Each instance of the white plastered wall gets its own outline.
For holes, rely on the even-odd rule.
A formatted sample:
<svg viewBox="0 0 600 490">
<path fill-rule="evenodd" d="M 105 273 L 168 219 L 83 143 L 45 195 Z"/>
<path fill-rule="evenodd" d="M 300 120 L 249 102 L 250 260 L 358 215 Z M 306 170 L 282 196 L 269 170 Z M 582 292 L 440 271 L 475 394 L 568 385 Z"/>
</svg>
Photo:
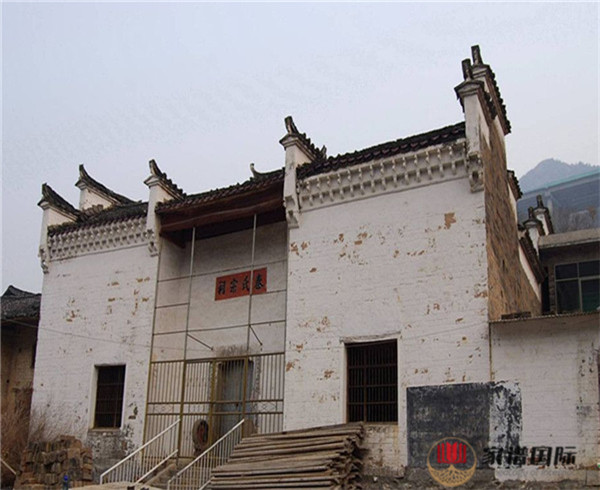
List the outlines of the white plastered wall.
<svg viewBox="0 0 600 490">
<path fill-rule="evenodd" d="M 114 249 L 51 262 L 48 273 L 44 275 L 32 406 L 34 413 L 47 419 L 56 433 L 73 435 L 85 441 L 93 437 L 94 413 L 96 366 L 111 365 L 126 365 L 126 372 L 121 430 L 119 437 L 125 450 L 140 445 L 142 441 L 152 322 L 157 266 L 157 257 L 151 257 L 145 243 L 125 249 Z M 93 449 L 103 452 L 99 445 Z"/>
<path fill-rule="evenodd" d="M 302 213 L 300 228 L 290 229 L 284 430 L 346 422 L 345 342 L 393 339 L 398 340 L 398 423 L 368 427 L 367 443 L 376 448 L 367 464 L 376 467 L 378 472 L 400 472 L 407 459 L 406 434 L 406 387 L 416 385 L 489 381 L 487 306 L 487 266 L 484 200 L 481 192 L 471 193 L 467 178 L 315 209 Z"/>
<path fill-rule="evenodd" d="M 598 352 L 600 341 L 600 317 L 597 313 L 582 315 L 567 315 L 492 323 L 492 362 L 496 380 L 518 381 L 522 398 L 522 432 L 521 445 L 530 448 L 534 446 L 567 447 L 576 447 L 576 467 L 560 467 L 528 466 L 513 470 L 503 469 L 496 472 L 499 479 L 510 479 L 554 481 L 564 479 L 585 481 L 590 478 L 586 471 L 596 467 L 600 430 Z"/>
</svg>

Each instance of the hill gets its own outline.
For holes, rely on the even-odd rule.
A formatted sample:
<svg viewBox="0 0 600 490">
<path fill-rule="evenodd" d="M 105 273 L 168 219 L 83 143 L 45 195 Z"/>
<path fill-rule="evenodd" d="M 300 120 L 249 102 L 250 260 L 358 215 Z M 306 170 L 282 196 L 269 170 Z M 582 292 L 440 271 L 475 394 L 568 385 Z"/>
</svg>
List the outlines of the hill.
<svg viewBox="0 0 600 490">
<path fill-rule="evenodd" d="M 547 184 L 571 177 L 587 173 L 599 168 L 596 166 L 581 162 L 574 164 L 570 164 L 551 158 L 542 161 L 520 178 L 519 183 L 523 193 L 539 188 Z"/>
</svg>

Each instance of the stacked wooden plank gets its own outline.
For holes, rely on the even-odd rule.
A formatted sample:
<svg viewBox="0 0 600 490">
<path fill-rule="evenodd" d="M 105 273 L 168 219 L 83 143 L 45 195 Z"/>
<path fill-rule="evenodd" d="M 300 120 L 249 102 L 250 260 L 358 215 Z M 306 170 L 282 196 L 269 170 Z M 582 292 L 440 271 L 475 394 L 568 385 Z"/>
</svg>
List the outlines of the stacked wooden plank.
<svg viewBox="0 0 600 490">
<path fill-rule="evenodd" d="M 216 490 L 225 489 L 237 490 L 252 489 L 286 489 L 297 488 L 360 489 L 361 453 L 361 442 L 365 433 L 362 424 L 346 424 L 286 432 L 274 434 L 258 435 L 247 437 L 235 448 L 227 464 L 215 468 L 208 488 Z"/>
</svg>

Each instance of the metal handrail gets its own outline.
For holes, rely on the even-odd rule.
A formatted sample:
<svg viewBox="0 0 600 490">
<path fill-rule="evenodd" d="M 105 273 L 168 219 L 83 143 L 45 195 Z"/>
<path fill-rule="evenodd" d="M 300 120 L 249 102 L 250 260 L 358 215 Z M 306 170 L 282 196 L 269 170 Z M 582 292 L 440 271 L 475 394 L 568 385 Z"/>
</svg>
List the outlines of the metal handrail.
<svg viewBox="0 0 600 490">
<path fill-rule="evenodd" d="M 8 463 L 1 458 L 0 457 L 0 462 L 12 472 L 15 476 L 17 475 L 17 471 L 12 468 Z"/>
<path fill-rule="evenodd" d="M 212 471 L 215 467 L 226 462 L 234 448 L 238 444 L 242 437 L 242 429 L 245 419 L 241 419 L 236 425 L 170 479 L 167 483 L 167 490 L 171 490 L 175 486 L 186 489 L 193 488 L 204 488 L 210 479 Z M 177 481 L 186 478 L 188 480 L 187 484 L 182 482 Z M 191 472 L 190 476 L 186 475 Z"/>
<path fill-rule="evenodd" d="M 161 456 L 157 456 L 162 460 L 149 469 L 144 470 L 145 463 L 152 461 L 152 458 L 143 458 L 142 452 L 148 448 L 166 434 L 167 434 L 180 424 L 181 420 L 177 420 L 137 449 L 107 470 L 100 475 L 100 484 L 108 482 L 110 474 L 110 481 L 125 481 L 132 482 L 135 478 L 135 483 L 138 483 L 166 461 Z M 165 451 L 171 457 L 178 453 L 178 449 L 171 453 L 171 449 L 177 445 L 177 438 L 171 434 L 171 440 L 166 442 L 171 447 Z M 135 456 L 140 456 L 140 461 L 134 461 Z M 124 467 L 129 462 L 129 468 Z M 142 477 L 138 477 L 139 473 L 142 473 Z"/>
</svg>

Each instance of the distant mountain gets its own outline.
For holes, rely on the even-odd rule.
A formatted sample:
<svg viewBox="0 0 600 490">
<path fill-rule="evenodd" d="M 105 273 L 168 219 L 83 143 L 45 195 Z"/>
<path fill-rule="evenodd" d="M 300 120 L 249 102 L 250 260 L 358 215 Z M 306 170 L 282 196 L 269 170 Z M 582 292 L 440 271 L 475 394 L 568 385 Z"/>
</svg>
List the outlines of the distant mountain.
<svg viewBox="0 0 600 490">
<path fill-rule="evenodd" d="M 580 162 L 575 164 L 570 164 L 554 159 L 546 159 L 537 164 L 534 168 L 519 178 L 519 183 L 523 193 L 539 188 L 547 184 L 563 179 L 587 173 L 599 168 L 593 165 Z"/>
</svg>

